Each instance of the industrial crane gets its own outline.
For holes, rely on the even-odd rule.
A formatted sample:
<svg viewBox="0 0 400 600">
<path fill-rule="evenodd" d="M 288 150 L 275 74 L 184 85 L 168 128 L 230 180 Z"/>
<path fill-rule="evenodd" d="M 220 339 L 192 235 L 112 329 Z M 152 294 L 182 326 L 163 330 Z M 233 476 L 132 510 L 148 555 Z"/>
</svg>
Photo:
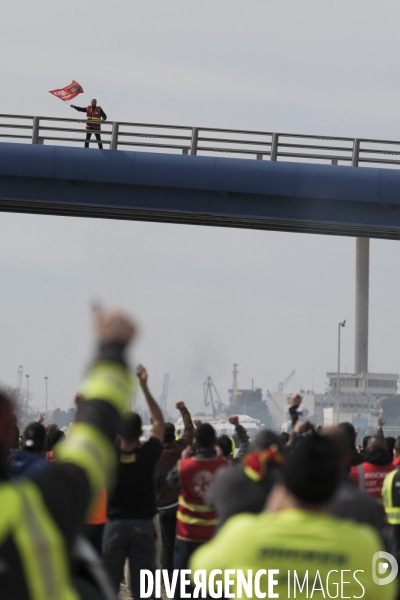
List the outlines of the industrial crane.
<svg viewBox="0 0 400 600">
<path fill-rule="evenodd" d="M 212 417 L 215 418 L 217 414 L 221 414 L 226 406 L 222 402 L 219 395 L 217 390 L 211 377 L 209 376 L 203 384 L 204 397 L 204 401 L 205 407 L 211 406 L 212 413 Z M 214 399 L 214 392 L 215 394 L 215 402 Z"/>
<path fill-rule="evenodd" d="M 21 391 L 23 372 L 23 366 L 21 365 L 19 365 L 17 375 L 17 384 L 16 388 L 19 393 Z"/>
<path fill-rule="evenodd" d="M 286 378 L 284 381 L 279 383 L 278 385 L 277 392 L 278 394 L 282 394 L 286 386 L 292 378 L 294 375 L 296 371 L 294 369 Z"/>
<path fill-rule="evenodd" d="M 163 390 L 161 395 L 159 398 L 159 404 L 164 416 L 166 417 L 168 413 L 167 412 L 167 400 L 168 396 L 169 380 L 169 375 L 167 372 L 164 376 L 163 386 Z"/>
</svg>

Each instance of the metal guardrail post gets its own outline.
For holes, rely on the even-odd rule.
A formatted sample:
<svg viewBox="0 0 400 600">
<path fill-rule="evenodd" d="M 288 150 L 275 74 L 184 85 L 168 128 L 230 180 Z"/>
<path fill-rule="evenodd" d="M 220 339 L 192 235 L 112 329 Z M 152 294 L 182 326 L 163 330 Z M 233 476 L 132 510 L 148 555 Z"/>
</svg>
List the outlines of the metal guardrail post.
<svg viewBox="0 0 400 600">
<path fill-rule="evenodd" d="M 182 154 L 184 155 L 188 155 L 189 153 L 189 149 L 187 148 L 183 148 L 182 150 Z"/>
<path fill-rule="evenodd" d="M 39 140 L 39 121 L 40 121 L 39 117 L 33 117 L 32 139 L 32 144 L 36 144 L 43 143 L 43 140 L 41 143 Z"/>
<path fill-rule="evenodd" d="M 111 140 L 110 145 L 110 149 L 115 150 L 117 150 L 118 144 L 119 124 L 118 122 L 114 122 L 112 132 Z"/>
<path fill-rule="evenodd" d="M 337 166 L 338 164 L 338 159 L 332 159 L 331 163 L 333 166 Z"/>
<path fill-rule="evenodd" d="M 194 127 L 192 131 L 192 137 L 191 142 L 190 155 L 197 155 L 198 137 L 199 132 L 199 128 L 195 127 Z"/>
<path fill-rule="evenodd" d="M 359 158 L 360 144 L 360 140 L 358 139 L 354 139 L 353 146 L 352 163 L 352 167 L 358 167 L 359 165 Z"/>
<path fill-rule="evenodd" d="M 275 133 L 272 134 L 271 145 L 271 151 L 270 160 L 273 161 L 277 161 L 278 148 L 279 138 L 279 134 Z"/>
<path fill-rule="evenodd" d="M 256 156 L 256 159 L 259 160 L 263 160 L 263 154 L 258 153 Z"/>
</svg>

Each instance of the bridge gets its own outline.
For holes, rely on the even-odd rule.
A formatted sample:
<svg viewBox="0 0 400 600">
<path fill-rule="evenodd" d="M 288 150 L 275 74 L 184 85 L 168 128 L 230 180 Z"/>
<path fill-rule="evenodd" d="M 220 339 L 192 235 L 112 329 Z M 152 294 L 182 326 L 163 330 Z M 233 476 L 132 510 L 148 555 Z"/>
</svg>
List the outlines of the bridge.
<svg viewBox="0 0 400 600">
<path fill-rule="evenodd" d="M 0 114 L 0 211 L 139 220 L 248 228 L 395 239 L 400 239 L 400 141 L 344 138 L 328 136 L 119 122 L 103 122 L 101 132 L 104 150 L 97 149 L 97 140 L 91 139 L 92 149 L 83 148 L 86 120 Z"/>
</svg>

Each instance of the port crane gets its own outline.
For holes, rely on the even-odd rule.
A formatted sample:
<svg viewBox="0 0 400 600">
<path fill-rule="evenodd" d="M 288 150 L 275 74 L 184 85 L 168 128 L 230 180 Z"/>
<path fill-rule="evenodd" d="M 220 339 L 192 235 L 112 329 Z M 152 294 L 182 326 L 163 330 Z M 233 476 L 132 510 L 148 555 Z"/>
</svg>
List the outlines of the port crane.
<svg viewBox="0 0 400 600">
<path fill-rule="evenodd" d="M 210 406 L 211 408 L 213 418 L 223 413 L 223 409 L 227 407 L 225 406 L 221 400 L 218 392 L 211 377 L 209 375 L 203 384 L 204 400 L 204 404 L 206 408 Z"/>
<path fill-rule="evenodd" d="M 286 379 L 278 384 L 277 391 L 278 394 L 282 394 L 286 386 L 290 381 L 293 377 L 296 371 L 294 369 L 286 378 Z"/>
<path fill-rule="evenodd" d="M 169 380 L 169 375 L 167 372 L 164 376 L 163 386 L 163 390 L 161 395 L 159 397 L 159 404 L 165 418 L 167 415 L 167 400 L 168 396 Z"/>
<path fill-rule="evenodd" d="M 21 365 L 19 365 L 17 375 L 17 384 L 16 388 L 19 393 L 21 391 L 23 372 L 23 366 Z"/>
</svg>

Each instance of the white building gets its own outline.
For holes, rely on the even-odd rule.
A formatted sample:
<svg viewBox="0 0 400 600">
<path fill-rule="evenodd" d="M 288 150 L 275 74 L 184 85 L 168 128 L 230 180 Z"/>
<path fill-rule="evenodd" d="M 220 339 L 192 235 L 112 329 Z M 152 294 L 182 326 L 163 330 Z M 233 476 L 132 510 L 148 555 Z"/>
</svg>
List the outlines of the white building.
<svg viewBox="0 0 400 600">
<path fill-rule="evenodd" d="M 364 372 L 360 374 L 348 374 L 341 373 L 340 378 L 339 387 L 341 394 L 358 393 L 356 394 L 364 393 L 377 398 L 397 394 L 399 374 L 373 373 Z M 331 391 L 336 394 L 337 382 L 337 373 L 331 372 L 327 374 Z"/>
<path fill-rule="evenodd" d="M 337 393 L 337 373 L 329 372 L 327 376 L 329 381 L 329 392 L 320 398 L 316 408 L 318 412 L 322 410 L 324 426 L 336 425 L 341 422 L 349 422 L 364 431 L 368 429 L 375 430 L 377 418 L 383 413 L 381 399 L 397 394 L 399 374 L 393 374 L 364 372 L 360 374 L 340 374 L 339 395 Z"/>
</svg>

